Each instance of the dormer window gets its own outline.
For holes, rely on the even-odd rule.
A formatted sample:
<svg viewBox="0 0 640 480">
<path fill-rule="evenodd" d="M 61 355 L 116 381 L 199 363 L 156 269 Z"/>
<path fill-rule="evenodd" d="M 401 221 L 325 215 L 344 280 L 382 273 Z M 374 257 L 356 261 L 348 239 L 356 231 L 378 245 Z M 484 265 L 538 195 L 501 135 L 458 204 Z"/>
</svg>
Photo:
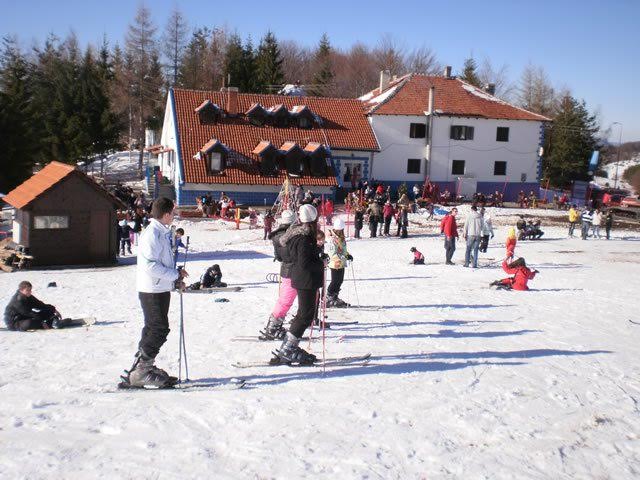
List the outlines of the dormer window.
<svg viewBox="0 0 640 480">
<path fill-rule="evenodd" d="M 268 111 L 272 118 L 273 126 L 281 128 L 285 128 L 289 126 L 290 115 L 288 109 L 284 105 L 281 104 L 271 107 Z"/>
<path fill-rule="evenodd" d="M 309 142 L 304 150 L 308 157 L 308 163 L 310 174 L 315 177 L 327 177 L 327 163 L 328 151 L 322 144 L 314 142 Z"/>
<path fill-rule="evenodd" d="M 222 112 L 219 106 L 213 103 L 207 99 L 198 106 L 195 110 L 199 117 L 201 124 L 205 124 L 214 123 L 218 122 L 221 118 Z"/>
<path fill-rule="evenodd" d="M 308 107 L 304 105 L 297 105 L 292 108 L 291 113 L 296 123 L 299 128 L 309 129 L 313 127 L 314 115 Z"/>
<path fill-rule="evenodd" d="M 280 147 L 279 152 L 284 156 L 286 169 L 289 176 L 298 177 L 304 175 L 304 163 L 306 155 L 305 151 L 295 142 L 286 142 Z"/>
<path fill-rule="evenodd" d="M 251 124 L 255 126 L 262 126 L 265 124 L 269 114 L 260 103 L 254 103 L 251 107 L 245 114 Z"/>
<path fill-rule="evenodd" d="M 252 152 L 260 157 L 260 173 L 264 176 L 274 176 L 278 174 L 278 163 L 280 154 L 276 148 L 268 141 L 261 141 Z"/>
<path fill-rule="evenodd" d="M 209 175 L 213 175 L 223 173 L 226 167 L 226 159 L 229 149 L 217 139 L 212 139 L 204 145 L 199 153 L 196 157 L 205 162 L 205 167 Z"/>
</svg>

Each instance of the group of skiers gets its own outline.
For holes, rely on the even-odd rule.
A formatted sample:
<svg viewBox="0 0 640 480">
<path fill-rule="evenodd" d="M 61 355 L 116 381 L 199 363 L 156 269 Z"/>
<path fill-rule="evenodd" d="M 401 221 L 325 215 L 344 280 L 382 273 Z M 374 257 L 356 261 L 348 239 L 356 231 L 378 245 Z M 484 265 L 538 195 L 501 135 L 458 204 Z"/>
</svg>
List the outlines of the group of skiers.
<svg viewBox="0 0 640 480">
<path fill-rule="evenodd" d="M 470 213 L 464 223 L 463 229 L 463 237 L 466 243 L 464 266 L 469 267 L 478 268 L 478 252 L 484 252 L 486 253 L 490 239 L 494 237 L 494 231 L 491 217 L 484 207 L 479 208 L 472 204 Z M 455 264 L 452 260 L 456 247 L 456 239 L 459 238 L 457 221 L 458 209 L 454 207 L 442 218 L 440 226 L 441 232 L 445 237 L 444 243 L 445 253 L 445 262 L 448 266 Z"/>
</svg>

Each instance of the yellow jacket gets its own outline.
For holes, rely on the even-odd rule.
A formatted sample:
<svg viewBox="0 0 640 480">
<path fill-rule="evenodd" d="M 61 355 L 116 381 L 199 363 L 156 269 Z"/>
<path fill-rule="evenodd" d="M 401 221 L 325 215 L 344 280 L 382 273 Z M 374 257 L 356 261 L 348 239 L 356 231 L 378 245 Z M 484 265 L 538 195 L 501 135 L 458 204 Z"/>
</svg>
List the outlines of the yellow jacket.
<svg viewBox="0 0 640 480">
<path fill-rule="evenodd" d="M 570 222 L 577 222 L 580 216 L 578 211 L 573 208 L 570 208 L 568 212 Z"/>
</svg>

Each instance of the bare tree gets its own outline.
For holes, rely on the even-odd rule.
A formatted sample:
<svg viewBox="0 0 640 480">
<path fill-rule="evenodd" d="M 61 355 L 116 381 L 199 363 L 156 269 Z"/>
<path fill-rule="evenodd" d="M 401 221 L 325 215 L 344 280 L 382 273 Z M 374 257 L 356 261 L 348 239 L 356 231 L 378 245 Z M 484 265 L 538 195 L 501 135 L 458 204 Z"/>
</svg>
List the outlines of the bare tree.
<svg viewBox="0 0 640 480">
<path fill-rule="evenodd" d="M 155 40 L 156 29 L 151 20 L 151 14 L 149 9 L 142 4 L 138 9 L 132 25 L 131 23 L 126 34 L 125 52 L 131 61 L 131 81 L 129 85 L 132 104 L 129 111 L 130 124 L 137 140 L 140 152 L 138 166 L 139 174 L 142 175 L 144 149 L 145 129 L 148 120 L 154 116 L 161 101 L 162 93 L 157 87 L 158 81 L 157 77 L 162 75 L 158 68 L 158 56 L 156 38 Z"/>
<path fill-rule="evenodd" d="M 482 84 L 482 85 L 493 84 L 495 85 L 495 96 L 509 102 L 516 91 L 516 86 L 509 81 L 508 71 L 509 69 L 508 65 L 504 64 L 500 68 L 495 68 L 489 59 L 485 57 L 478 71 L 478 76 Z"/>
<path fill-rule="evenodd" d="M 435 75 L 439 73 L 442 68 L 436 57 L 435 52 L 429 47 L 423 44 L 423 46 L 416 48 L 409 53 L 406 58 L 406 70 L 409 72 L 430 75 Z"/>
<path fill-rule="evenodd" d="M 188 28 L 187 22 L 181 11 L 176 8 L 170 14 L 162 40 L 163 46 L 163 52 L 167 60 L 167 65 L 170 72 L 170 86 L 176 85 L 178 81 L 178 75 L 181 57 L 186 44 L 186 39 Z"/>
<path fill-rule="evenodd" d="M 312 79 L 312 66 L 313 54 L 311 50 L 305 47 L 300 46 L 296 41 L 290 40 L 280 40 L 279 43 L 282 61 L 283 59 L 282 67 L 285 77 L 285 82 L 290 83 L 300 82 L 307 83 Z"/>
<path fill-rule="evenodd" d="M 557 106 L 557 96 L 555 90 L 551 84 L 546 73 L 542 67 L 537 67 L 530 64 L 524 70 L 521 76 L 517 95 L 519 105 L 528 110 L 547 116 L 552 116 Z"/>
<path fill-rule="evenodd" d="M 374 50 L 374 57 L 375 57 L 378 70 L 388 70 L 393 75 L 401 75 L 405 73 L 405 49 L 391 34 L 387 33 L 382 35 L 378 44 Z"/>
</svg>

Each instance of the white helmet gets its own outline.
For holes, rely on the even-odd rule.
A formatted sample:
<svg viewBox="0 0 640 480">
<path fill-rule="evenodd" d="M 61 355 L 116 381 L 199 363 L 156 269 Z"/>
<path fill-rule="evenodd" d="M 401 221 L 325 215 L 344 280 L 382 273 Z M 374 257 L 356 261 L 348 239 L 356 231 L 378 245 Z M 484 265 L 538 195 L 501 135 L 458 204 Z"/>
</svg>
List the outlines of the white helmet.
<svg viewBox="0 0 640 480">
<path fill-rule="evenodd" d="M 316 208 L 312 205 L 308 204 L 303 204 L 305 205 L 300 206 L 298 213 L 298 217 L 302 223 L 309 223 L 315 221 L 317 217 L 317 212 Z"/>
<path fill-rule="evenodd" d="M 345 224 L 344 220 L 340 219 L 337 219 L 333 221 L 333 224 L 332 229 L 335 230 L 344 230 L 345 226 Z"/>
<path fill-rule="evenodd" d="M 291 224 L 295 222 L 296 216 L 294 212 L 290 210 L 283 210 L 281 214 L 281 223 L 284 224 Z"/>
</svg>

